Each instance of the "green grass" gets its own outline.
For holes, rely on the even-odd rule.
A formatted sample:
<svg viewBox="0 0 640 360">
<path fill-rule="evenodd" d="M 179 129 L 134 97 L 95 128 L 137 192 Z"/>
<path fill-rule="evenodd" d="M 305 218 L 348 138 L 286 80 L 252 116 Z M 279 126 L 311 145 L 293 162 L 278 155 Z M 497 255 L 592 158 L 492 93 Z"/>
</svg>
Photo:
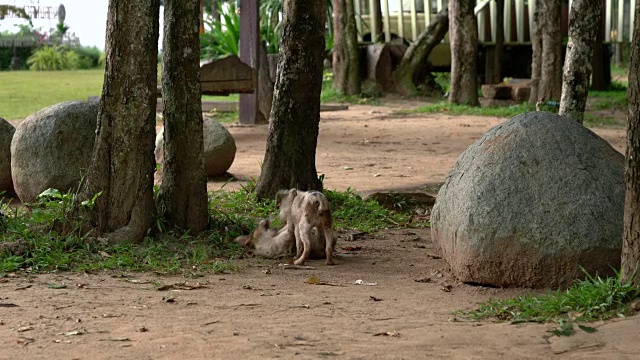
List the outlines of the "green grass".
<svg viewBox="0 0 640 360">
<path fill-rule="evenodd" d="M 444 113 L 452 115 L 468 115 L 489 116 L 509 118 L 529 111 L 535 111 L 535 106 L 526 103 L 502 107 L 500 106 L 478 107 L 463 105 L 451 104 L 444 101 L 419 107 L 415 109 L 395 112 L 399 115 L 415 113 Z"/>
<path fill-rule="evenodd" d="M 125 271 L 151 271 L 163 274 L 181 274 L 189 276 L 197 276 L 207 272 L 233 271 L 237 268 L 233 260 L 242 253 L 241 247 L 231 241 L 236 236 L 249 233 L 262 218 L 271 218 L 273 226 L 279 226 L 277 205 L 271 200 L 258 200 L 253 192 L 255 184 L 250 182 L 243 190 L 230 192 L 223 190 L 211 192 L 209 198 L 210 228 L 196 237 L 169 229 L 160 219 L 141 244 L 112 245 L 104 244 L 88 238 L 82 229 L 86 227 L 86 219 L 69 217 L 74 198 L 74 194 L 61 194 L 56 191 L 51 191 L 36 203 L 16 208 L 9 207 L 7 203 L 0 200 L 0 208 L 6 215 L 0 217 L 0 274 L 22 270 L 32 272 L 97 270 L 101 269 Z M 391 212 L 372 201 L 365 202 L 353 191 L 340 192 L 327 190 L 327 195 L 334 211 L 334 229 L 351 229 L 370 232 L 407 222 L 408 215 Z M 90 201 L 85 206 L 92 206 Z"/>
<path fill-rule="evenodd" d="M 99 96 L 102 90 L 103 76 L 103 69 L 98 70 L 58 71 L 44 71 L 40 72 L 30 71 L 14 71 L 0 72 L 0 117 L 7 119 L 21 119 L 45 107 L 61 102 L 73 100 L 86 100 L 90 96 Z"/>
<path fill-rule="evenodd" d="M 627 111 L 628 107 L 627 90 L 626 85 L 618 82 L 613 82 L 608 90 L 602 91 L 589 91 L 589 98 L 593 100 L 590 107 L 596 110 L 603 110 L 610 109 L 623 111 Z"/>
<path fill-rule="evenodd" d="M 629 303 L 640 295 L 640 288 L 629 283 L 621 283 L 619 276 L 606 278 L 587 276 L 586 280 L 579 280 L 570 288 L 565 291 L 555 291 L 540 295 L 528 295 L 510 299 L 493 299 L 481 304 L 478 308 L 471 310 L 458 311 L 454 313 L 464 319 L 475 321 L 488 319 L 500 321 L 509 321 L 515 323 L 523 322 L 578 321 L 587 322 L 599 320 L 604 320 L 614 317 L 623 317 L 631 313 Z"/>
<path fill-rule="evenodd" d="M 41 109 L 57 103 L 74 100 L 87 100 L 89 96 L 101 96 L 104 73 L 103 69 L 95 69 L 93 70 L 61 71 L 6 71 L 0 72 L 0 116 L 8 120 L 24 118 Z M 203 100 L 218 101 L 238 101 L 238 94 L 232 94 L 228 96 L 203 96 Z"/>
</svg>

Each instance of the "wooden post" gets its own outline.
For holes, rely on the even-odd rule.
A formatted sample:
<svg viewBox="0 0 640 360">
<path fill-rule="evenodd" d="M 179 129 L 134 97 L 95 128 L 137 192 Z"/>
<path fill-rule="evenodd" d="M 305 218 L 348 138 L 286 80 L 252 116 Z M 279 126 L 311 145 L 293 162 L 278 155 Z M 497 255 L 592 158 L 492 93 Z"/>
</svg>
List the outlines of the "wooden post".
<svg viewBox="0 0 640 360">
<path fill-rule="evenodd" d="M 200 34 L 204 34 L 205 33 L 204 20 L 204 0 L 200 0 Z"/>
<path fill-rule="evenodd" d="M 259 4 L 259 0 L 245 0 L 240 2 L 240 32 L 239 55 L 240 60 L 251 67 L 256 71 L 259 67 L 259 19 L 258 14 Z M 239 101 L 239 122 L 242 124 L 255 124 L 258 112 L 258 88 L 256 87 L 255 91 L 251 94 L 240 94 Z"/>
</svg>

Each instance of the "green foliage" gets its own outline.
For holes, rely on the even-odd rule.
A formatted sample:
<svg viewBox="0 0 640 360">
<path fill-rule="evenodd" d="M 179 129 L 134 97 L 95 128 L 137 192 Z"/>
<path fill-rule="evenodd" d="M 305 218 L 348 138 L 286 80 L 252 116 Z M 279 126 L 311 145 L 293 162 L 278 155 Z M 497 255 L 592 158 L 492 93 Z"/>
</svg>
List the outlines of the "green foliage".
<svg viewBox="0 0 640 360">
<path fill-rule="evenodd" d="M 31 56 L 26 60 L 30 70 L 37 71 L 75 70 L 79 69 L 81 65 L 81 58 L 79 54 L 62 46 L 44 46 L 34 51 Z"/>
<path fill-rule="evenodd" d="M 214 6 L 216 5 L 221 18 L 219 20 L 209 15 L 204 21 L 206 25 L 210 28 L 210 31 L 200 35 L 201 55 L 201 59 L 216 59 L 232 55 L 238 55 L 238 47 L 240 31 L 240 19 L 235 2 L 227 3 L 225 7 L 221 2 L 216 2 Z"/>
<path fill-rule="evenodd" d="M 243 250 L 237 244 L 228 242 L 225 234 L 218 230 L 207 231 L 197 237 L 169 232 L 148 237 L 140 244 L 110 245 L 89 238 L 91 232 L 86 232 L 88 221 L 81 216 L 70 216 L 72 211 L 77 211 L 82 216 L 82 209 L 91 209 L 100 194 L 75 206 L 75 194 L 63 194 L 51 188 L 41 194 L 36 203 L 13 209 L 9 208 L 6 203 L 0 201 L 0 209 L 7 215 L 3 217 L 3 242 L 0 242 L 0 273 L 21 270 L 36 272 L 60 270 L 75 270 L 104 269 L 138 271 L 154 271 L 163 273 L 196 275 L 204 271 L 224 271 L 236 269 L 231 260 Z"/>
<path fill-rule="evenodd" d="M 380 90 L 376 85 L 369 82 L 364 82 L 362 88 L 362 93 L 359 95 L 346 95 L 338 91 L 333 88 L 333 73 L 330 71 L 324 71 L 321 98 L 321 103 L 336 102 L 340 102 L 356 104 L 364 104 L 375 105 L 379 103 L 377 100 L 381 94 Z"/>
<path fill-rule="evenodd" d="M 94 46 L 93 47 L 85 46 L 79 46 L 71 49 L 71 51 L 77 54 L 79 58 L 79 69 L 92 69 L 102 67 L 104 67 L 104 54 L 101 50 Z"/>
<path fill-rule="evenodd" d="M 470 320 L 495 319 L 501 321 L 524 322 L 575 321 L 592 321 L 614 317 L 623 317 L 630 314 L 629 302 L 640 296 L 640 287 L 634 285 L 630 282 L 621 282 L 620 276 L 603 279 L 598 276 L 593 277 L 587 274 L 586 280 L 577 280 L 574 285 L 565 291 L 549 292 L 545 294 L 520 296 L 513 299 L 493 299 L 482 304 L 476 309 L 464 311 L 457 311 L 456 314 Z"/>
<path fill-rule="evenodd" d="M 374 232 L 381 229 L 399 225 L 408 221 L 407 215 L 390 211 L 382 207 L 375 200 L 364 201 L 356 192 L 348 188 L 345 192 L 341 192 L 332 190 L 325 190 L 324 192 L 330 202 L 333 214 L 334 227 L 340 229 L 350 229 L 367 232 Z"/>
</svg>

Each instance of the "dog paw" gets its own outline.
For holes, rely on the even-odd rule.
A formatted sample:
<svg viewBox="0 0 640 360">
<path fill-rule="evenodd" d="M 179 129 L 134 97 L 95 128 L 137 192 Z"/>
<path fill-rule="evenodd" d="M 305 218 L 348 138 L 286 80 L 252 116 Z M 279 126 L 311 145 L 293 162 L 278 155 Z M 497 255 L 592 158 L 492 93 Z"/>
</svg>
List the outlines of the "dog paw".
<svg viewBox="0 0 640 360">
<path fill-rule="evenodd" d="M 294 265 L 305 265 L 306 261 L 306 259 L 304 259 L 300 258 L 302 259 L 297 259 L 294 261 Z"/>
<path fill-rule="evenodd" d="M 336 265 L 335 261 L 333 260 L 327 260 L 326 263 L 326 265 Z"/>
</svg>

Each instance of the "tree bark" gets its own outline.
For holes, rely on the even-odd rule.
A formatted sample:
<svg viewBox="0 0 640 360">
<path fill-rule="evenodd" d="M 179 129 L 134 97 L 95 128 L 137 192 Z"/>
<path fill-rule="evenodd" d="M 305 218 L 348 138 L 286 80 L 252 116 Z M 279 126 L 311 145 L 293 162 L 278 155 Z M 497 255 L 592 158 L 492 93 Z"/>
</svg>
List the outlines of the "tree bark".
<svg viewBox="0 0 640 360">
<path fill-rule="evenodd" d="M 459 104 L 464 104 L 474 106 L 479 106 L 478 97 L 477 60 L 478 38 L 477 20 L 474 14 L 475 0 L 453 0 L 449 2 L 449 29 L 451 52 L 451 82 L 449 98 L 449 102 Z"/>
<path fill-rule="evenodd" d="M 332 67 L 334 75 L 333 82 L 333 88 L 344 94 L 351 95 L 355 95 L 361 92 L 359 48 L 357 38 L 357 31 L 355 19 L 354 0 L 333 0 L 334 34 L 333 61 Z"/>
<path fill-rule="evenodd" d="M 441 42 L 449 28 L 448 8 L 444 7 L 436 16 L 435 20 L 422 32 L 406 51 L 398 67 L 394 72 L 395 90 L 402 95 L 413 95 L 417 93 L 417 86 L 420 80 L 417 77 L 422 67 L 426 66 L 428 57 L 435 46 Z"/>
<path fill-rule="evenodd" d="M 629 112 L 627 136 L 626 165 L 625 179 L 626 185 L 623 242 L 621 263 L 622 281 L 632 281 L 636 285 L 640 285 L 640 235 L 640 114 L 640 21 L 636 21 L 634 25 L 633 41 L 631 45 L 631 60 L 629 68 L 628 90 Z M 640 18 L 640 2 L 636 2 L 635 15 L 636 20 Z"/>
<path fill-rule="evenodd" d="M 606 16 L 605 10 L 603 4 L 604 0 L 600 0 L 599 8 L 601 12 L 599 26 L 596 32 L 596 38 L 593 52 L 593 56 L 591 60 L 592 75 L 591 76 L 591 89 L 601 91 L 606 90 L 611 81 L 610 72 L 610 61 L 609 54 L 604 43 L 605 24 Z"/>
<path fill-rule="evenodd" d="M 569 38 L 564 69 L 562 92 L 559 111 L 559 115 L 568 116 L 582 125 L 592 70 L 591 62 L 597 33 L 599 27 L 601 12 L 601 0 L 573 0 L 569 22 Z"/>
<path fill-rule="evenodd" d="M 267 124 L 268 122 L 272 107 L 274 89 L 274 83 L 271 77 L 271 73 L 267 53 L 265 42 L 261 42 L 259 52 L 259 57 L 258 65 L 259 63 L 258 76 L 258 112 L 256 120 L 256 124 Z"/>
<path fill-rule="evenodd" d="M 99 113 L 97 121 L 96 140 L 91 162 L 80 198 L 89 199 L 101 191 L 94 208 L 98 228 L 111 242 L 140 241 L 152 224 L 154 215 L 153 184 L 155 166 L 154 151 L 157 74 L 157 49 L 159 29 L 159 0 L 109 0 L 106 36 L 106 66 Z"/>
<path fill-rule="evenodd" d="M 199 0 L 165 0 L 164 13 L 163 66 L 162 82 L 164 107 L 163 113 L 164 129 L 164 155 L 163 176 L 157 198 L 159 216 L 178 228 L 187 229 L 196 234 L 206 229 L 208 224 L 207 182 L 204 164 L 203 121 L 201 105 L 199 51 Z"/>
<path fill-rule="evenodd" d="M 529 103 L 534 104 L 538 103 L 538 91 L 541 77 L 542 57 L 542 30 L 543 26 L 541 13 L 542 11 L 541 0 L 535 2 L 535 7 L 532 26 L 531 27 L 532 60 L 531 69 L 531 90 L 529 99 Z"/>
<path fill-rule="evenodd" d="M 538 100 L 559 100 L 561 96 L 562 86 L 562 38 L 560 22 L 561 22 L 561 13 L 560 0 L 540 0 L 542 11 L 542 49 L 541 72 L 540 80 L 538 88 Z"/>
<path fill-rule="evenodd" d="M 272 111 L 270 121 L 265 155 L 260 176 L 256 189 L 257 196 L 261 198 L 273 198 L 280 189 L 295 188 L 303 190 L 322 190 L 322 184 L 317 175 L 315 163 L 315 158 L 320 116 L 320 96 L 322 85 L 323 65 L 325 41 L 324 32 L 327 5 L 325 1 L 289 0 L 284 3 L 283 29 Z"/>
</svg>

